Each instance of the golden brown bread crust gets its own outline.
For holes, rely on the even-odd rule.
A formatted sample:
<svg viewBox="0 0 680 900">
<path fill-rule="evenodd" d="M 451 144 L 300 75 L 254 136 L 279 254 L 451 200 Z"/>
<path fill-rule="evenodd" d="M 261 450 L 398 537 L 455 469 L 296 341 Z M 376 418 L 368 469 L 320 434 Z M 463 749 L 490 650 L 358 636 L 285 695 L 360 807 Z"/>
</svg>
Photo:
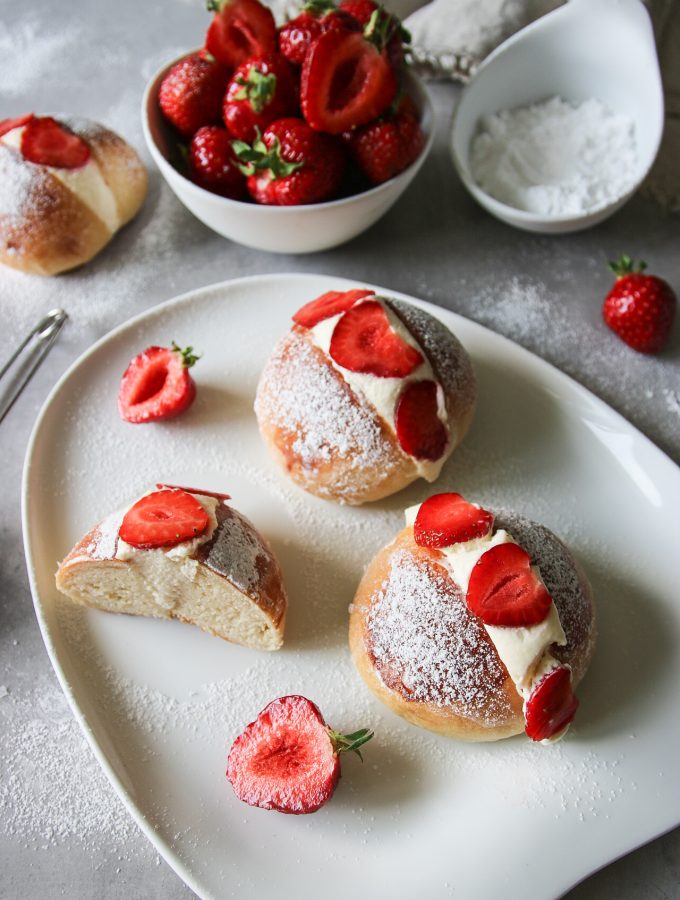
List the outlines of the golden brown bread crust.
<svg viewBox="0 0 680 900">
<path fill-rule="evenodd" d="M 309 331 L 296 324 L 278 343 L 263 370 L 257 389 L 255 410 L 262 437 L 276 460 L 300 487 L 320 497 L 354 505 L 377 500 L 401 490 L 420 476 L 415 460 L 402 450 L 393 431 L 364 396 L 354 392 L 321 349 L 315 345 Z M 476 401 L 476 384 L 471 362 L 461 345 L 442 323 L 420 310 L 416 316 L 409 316 L 407 305 L 389 300 L 389 306 L 400 316 L 425 352 L 444 391 L 450 429 L 450 442 L 443 459 L 447 458 L 464 437 L 472 420 Z"/>
<path fill-rule="evenodd" d="M 421 727 L 457 739 L 473 741 L 496 740 L 524 732 L 522 701 L 481 622 L 468 612 L 462 592 L 438 560 L 439 552 L 416 545 L 410 525 L 373 559 L 360 584 L 350 610 L 349 645 L 357 669 L 371 691 L 396 714 Z M 593 655 L 596 630 L 591 591 L 585 575 L 564 545 L 547 529 L 513 515 L 506 524 L 497 520 L 498 527 L 506 527 L 533 554 L 556 604 L 567 638 L 567 646 L 552 648 L 555 657 L 572 666 L 574 687 L 580 682 Z M 548 539 L 549 545 L 543 556 L 535 548 Z M 410 627 L 400 624 L 410 620 Z"/>
<path fill-rule="evenodd" d="M 0 143 L 0 262 L 30 274 L 51 275 L 71 269 L 88 261 L 108 243 L 114 233 L 98 215 L 46 168 L 24 160 L 18 150 Z M 146 170 L 136 152 L 121 138 L 102 126 L 82 120 L 64 120 L 64 124 L 84 138 L 90 147 L 93 158 L 114 196 L 120 218 L 119 228 L 132 218 L 140 207 L 146 194 L 147 180 Z"/>
</svg>

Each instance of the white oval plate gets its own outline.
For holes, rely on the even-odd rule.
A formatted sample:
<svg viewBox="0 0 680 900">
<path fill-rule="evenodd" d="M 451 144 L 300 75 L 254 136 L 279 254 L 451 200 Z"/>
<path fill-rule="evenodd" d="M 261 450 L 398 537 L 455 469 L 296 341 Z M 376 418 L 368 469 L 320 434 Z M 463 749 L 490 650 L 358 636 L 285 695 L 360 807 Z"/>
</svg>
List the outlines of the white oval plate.
<svg viewBox="0 0 680 900">
<path fill-rule="evenodd" d="M 491 745 L 464 745 L 422 732 L 394 716 L 369 695 L 352 667 L 346 644 L 347 608 L 365 563 L 401 526 L 401 510 L 433 491 L 423 481 L 381 503 L 351 510 L 307 496 L 282 476 L 260 443 L 251 407 L 263 361 L 299 306 L 328 289 L 345 289 L 351 282 L 325 276 L 291 274 L 240 279 L 196 291 L 144 313 L 102 339 L 72 367 L 53 391 L 36 424 L 25 462 L 23 508 L 26 553 L 36 612 L 56 674 L 99 761 L 143 831 L 184 881 L 201 897 L 345 898 L 353 894 L 413 898 L 555 897 L 594 870 L 680 822 L 680 720 L 677 714 L 680 652 L 677 558 L 680 541 L 680 479 L 673 463 L 620 416 L 568 377 L 510 342 L 452 313 L 413 299 L 449 325 L 469 348 L 478 372 L 481 400 L 471 433 L 444 469 L 436 490 L 454 489 L 483 504 L 511 507 L 550 526 L 570 544 L 592 578 L 598 607 L 600 638 L 593 666 L 579 690 L 581 709 L 567 740 L 553 747 L 534 746 L 522 737 Z M 291 601 L 285 649 L 270 655 L 235 647 L 181 623 L 139 619 L 74 608 L 56 592 L 53 576 L 57 560 L 100 518 L 158 480 L 226 491 L 269 537 L 281 559 Z M 365 750 L 363 767 L 356 757 L 344 760 L 342 780 L 331 803 L 313 816 L 289 817 L 238 803 L 223 775 L 230 742 L 272 697 L 295 692 L 314 698 L 334 728 L 345 731 L 371 724 L 377 735 Z M 149 344 L 190 343 L 204 355 L 195 369 L 199 395 L 194 406 L 177 420 L 137 427 L 121 422 L 115 408 L 120 376 L 130 358 Z"/>
</svg>

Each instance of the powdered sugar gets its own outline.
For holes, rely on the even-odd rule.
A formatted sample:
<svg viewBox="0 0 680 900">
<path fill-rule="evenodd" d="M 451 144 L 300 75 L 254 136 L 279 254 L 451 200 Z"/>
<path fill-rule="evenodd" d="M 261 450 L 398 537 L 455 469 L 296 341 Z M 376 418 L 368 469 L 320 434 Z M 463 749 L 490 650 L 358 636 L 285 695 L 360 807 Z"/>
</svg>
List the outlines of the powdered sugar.
<svg viewBox="0 0 680 900">
<path fill-rule="evenodd" d="M 612 112 L 595 98 L 573 105 L 557 97 L 545 101 L 483 117 L 478 134 L 472 141 L 470 159 L 472 174 L 478 185 L 492 197 L 510 206 L 548 217 L 579 215 L 601 209 L 626 194 L 635 184 L 638 170 L 634 123 L 626 116 Z"/>
<path fill-rule="evenodd" d="M 374 657 L 377 670 L 386 685 L 402 694 L 411 701 L 432 703 L 439 707 L 448 707 L 457 715 L 481 719 L 490 726 L 513 716 L 505 697 L 495 695 L 493 689 L 504 682 L 506 674 L 480 623 L 468 613 L 461 591 L 456 591 L 451 580 L 405 551 L 398 550 L 391 556 L 389 576 L 374 599 L 366 618 L 369 653 Z"/>
</svg>

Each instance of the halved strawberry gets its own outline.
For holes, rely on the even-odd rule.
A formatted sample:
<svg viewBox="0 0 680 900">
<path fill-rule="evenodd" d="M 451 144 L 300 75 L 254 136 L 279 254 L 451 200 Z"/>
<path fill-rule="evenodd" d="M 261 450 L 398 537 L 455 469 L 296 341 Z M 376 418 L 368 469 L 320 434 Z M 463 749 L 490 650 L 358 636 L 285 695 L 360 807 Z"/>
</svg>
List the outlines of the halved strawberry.
<svg viewBox="0 0 680 900">
<path fill-rule="evenodd" d="M 495 626 L 526 627 L 538 624 L 546 618 L 551 607 L 552 599 L 545 586 L 531 567 L 531 557 L 523 548 L 513 543 L 503 543 L 495 546 L 485 552 L 475 565 L 470 576 L 467 595 L 467 605 L 472 613 L 480 617 L 485 624 Z"/>
<path fill-rule="evenodd" d="M 574 719 L 579 703 L 572 690 L 571 668 L 559 665 L 542 678 L 532 692 L 527 702 L 525 714 L 526 720 L 526 733 L 534 741 L 546 740 L 558 734 Z"/>
<path fill-rule="evenodd" d="M 206 35 L 206 49 L 218 61 L 234 69 L 250 58 L 273 53 L 277 50 L 277 35 L 275 21 L 271 10 L 256 0 L 208 0 L 207 9 L 216 12 Z"/>
<path fill-rule="evenodd" d="M 405 453 L 418 459 L 436 461 L 444 454 L 448 443 L 448 431 L 438 416 L 437 386 L 434 381 L 426 380 L 413 383 L 407 386 L 398 399 L 395 411 L 395 424 L 398 441 Z"/>
<path fill-rule="evenodd" d="M 362 27 L 354 17 L 340 10 L 329 0 L 308 0 L 298 15 L 284 24 L 279 31 L 279 50 L 293 64 L 302 65 L 310 46 L 321 34 L 331 30 L 361 31 Z"/>
<path fill-rule="evenodd" d="M 319 322 L 348 310 L 359 300 L 364 297 L 374 295 L 375 291 L 366 289 L 353 289 L 345 292 L 333 291 L 327 292 L 316 299 L 307 303 L 294 314 L 292 318 L 295 323 L 311 329 Z"/>
<path fill-rule="evenodd" d="M 229 753 L 226 775 L 239 799 L 251 805 L 291 814 L 313 813 L 331 798 L 340 776 L 339 752 L 354 751 L 361 757 L 359 747 L 374 735 L 368 728 L 345 736 L 333 731 L 326 724 L 318 707 L 303 696 L 289 695 L 270 702 L 234 742 Z"/>
<path fill-rule="evenodd" d="M 20 117 L 9 119 L 0 120 L 0 136 L 1 136 L 15 129 L 25 125 L 35 116 L 32 114 L 27 114 Z"/>
<path fill-rule="evenodd" d="M 369 300 L 348 310 L 336 324 L 331 339 L 329 350 L 331 356 L 337 364 L 353 372 L 370 374 L 380 377 L 404 378 L 410 374 L 424 361 L 419 351 L 404 341 L 393 329 L 382 305 L 376 301 Z"/>
<path fill-rule="evenodd" d="M 395 98 L 397 91 L 397 78 L 385 52 L 378 48 L 361 33 L 342 31 L 329 31 L 319 36 L 309 49 L 301 71 L 300 98 L 303 116 L 312 128 L 334 134 L 338 134 L 371 121 L 385 112 Z"/>
<path fill-rule="evenodd" d="M 36 164 L 61 168 L 72 169 L 78 168 L 86 164 L 90 157 L 90 150 L 87 144 L 82 138 L 68 130 L 52 117 L 31 117 L 26 124 L 21 139 L 20 149 L 24 158 Z"/>
<path fill-rule="evenodd" d="M 224 493 L 211 491 L 202 489 L 196 489 L 188 487 L 175 485 L 164 483 L 157 483 L 155 487 L 159 490 L 166 489 L 184 491 L 193 494 L 198 494 L 202 496 L 206 496 L 225 501 L 231 499 L 231 496 Z"/>
<path fill-rule="evenodd" d="M 418 511 L 414 525 L 414 538 L 417 545 L 439 548 L 489 535 L 493 527 L 494 517 L 490 512 L 474 504 L 467 502 L 460 494 L 451 492 L 434 495 L 423 502 Z"/>
<path fill-rule="evenodd" d="M 123 375 L 118 396 L 118 409 L 122 418 L 131 423 L 141 423 L 176 416 L 190 406 L 196 396 L 195 382 L 188 371 L 200 357 L 193 354 L 193 347 L 182 349 L 173 342 L 171 349 L 152 345 L 132 360 Z"/>
<path fill-rule="evenodd" d="M 165 489 L 145 495 L 131 507 L 125 515 L 119 530 L 119 538 L 138 549 L 152 549 L 174 545 L 202 534 L 208 526 L 209 520 L 207 513 L 195 497 L 181 489 Z"/>
</svg>

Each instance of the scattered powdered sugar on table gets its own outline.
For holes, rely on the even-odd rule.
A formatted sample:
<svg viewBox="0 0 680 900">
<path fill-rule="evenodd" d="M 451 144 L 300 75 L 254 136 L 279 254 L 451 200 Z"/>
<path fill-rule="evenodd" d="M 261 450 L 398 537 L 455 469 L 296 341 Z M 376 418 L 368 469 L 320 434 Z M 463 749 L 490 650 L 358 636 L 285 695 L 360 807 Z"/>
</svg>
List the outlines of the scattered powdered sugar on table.
<svg viewBox="0 0 680 900">
<path fill-rule="evenodd" d="M 540 103 L 484 116 L 478 133 L 472 141 L 470 159 L 472 174 L 478 185 L 492 197 L 512 207 L 545 216 L 580 215 L 600 209 L 626 194 L 634 185 L 638 169 L 634 122 L 630 118 L 609 110 L 595 97 L 575 106 L 557 96 Z"/>
</svg>

